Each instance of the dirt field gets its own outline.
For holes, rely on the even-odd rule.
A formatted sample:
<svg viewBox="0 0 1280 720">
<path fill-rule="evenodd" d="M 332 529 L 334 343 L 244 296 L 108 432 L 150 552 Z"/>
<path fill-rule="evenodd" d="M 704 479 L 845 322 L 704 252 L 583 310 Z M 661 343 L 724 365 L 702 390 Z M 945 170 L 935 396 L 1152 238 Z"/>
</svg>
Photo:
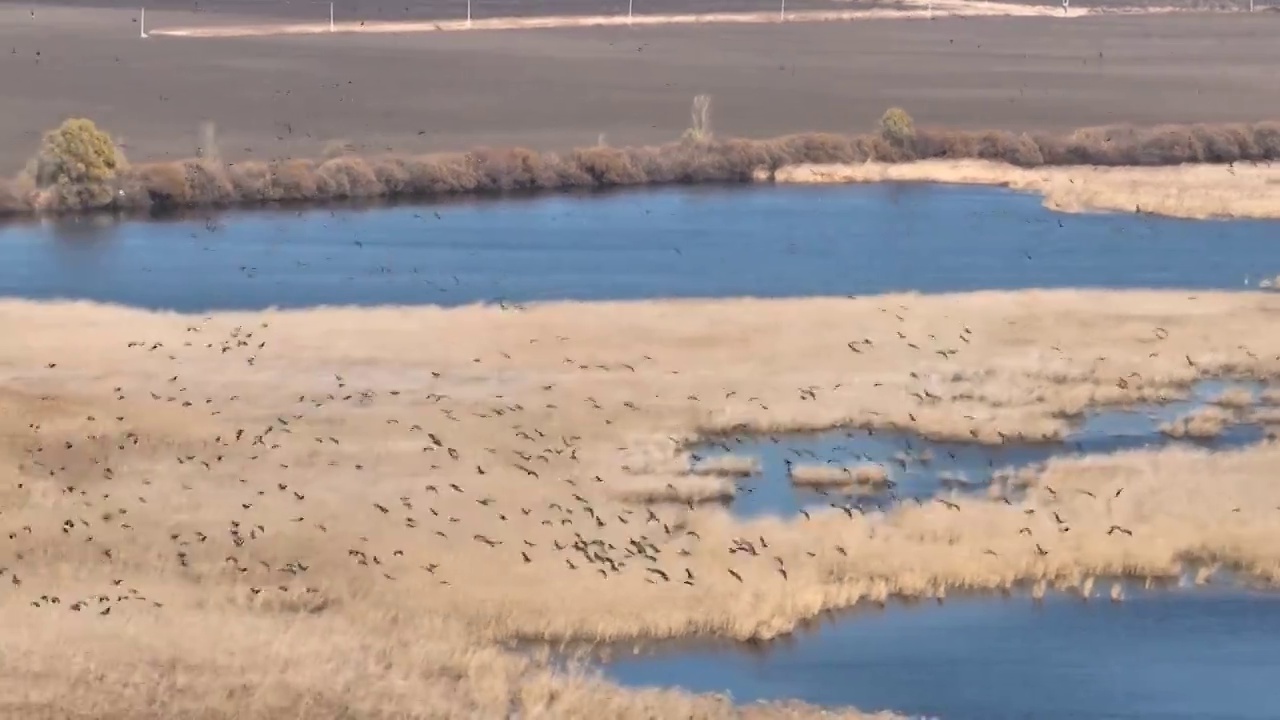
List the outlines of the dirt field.
<svg viewBox="0 0 1280 720">
<path fill-rule="evenodd" d="M 320 310 L 185 317 L 79 304 L 0 303 L 0 334 L 23 342 L 0 344 L 0 462 L 4 467 L 0 613 L 5 641 L 0 703 L 14 717 L 296 717 L 504 717 L 704 717 L 730 716 L 725 700 L 670 693 L 623 693 L 592 678 L 567 677 L 503 648 L 511 638 L 598 641 L 704 635 L 768 639 L 825 610 L 902 595 L 940 597 L 955 588 L 998 590 L 1020 582 L 1072 587 L 1114 574 L 1165 576 L 1188 562 L 1223 563 L 1263 582 L 1280 582 L 1280 445 L 1216 454 L 1180 449 L 1051 462 L 1025 494 L 906 505 L 884 516 L 824 508 L 807 518 L 736 520 L 720 509 L 682 503 L 732 480 L 690 473 L 680 442 L 700 432 L 778 431 L 850 423 L 991 443 L 1060 436 L 1069 415 L 1089 405 L 1174 398 L 1197 376 L 1280 376 L 1280 335 L 1257 332 L 1280 315 L 1280 294 L 1061 292 L 770 301 L 672 302 L 499 308 Z"/>
<path fill-rule="evenodd" d="M 688 126 L 690 98 L 698 92 L 713 95 L 712 126 L 721 135 L 770 136 L 795 131 L 868 129 L 888 104 L 907 107 L 921 124 L 968 128 L 1067 129 L 1089 124 L 1253 120 L 1280 116 L 1279 16 L 1270 13 L 1156 16 L 1114 16 L 1069 20 L 1015 19 L 856 22 L 828 24 L 590 29 L 363 37 L 358 35 L 238 39 L 137 38 L 136 10 L 74 10 L 0 5 L 0 85 L 7 107 L 0 124 L 0 166 L 16 171 L 32 152 L 40 133 L 70 114 L 87 115 L 123 138 L 134 159 L 156 159 L 194 154 L 200 122 L 216 120 L 223 154 L 232 158 L 320 154 L 328 144 L 346 140 L 366 151 L 415 151 L 521 144 L 538 148 L 564 148 L 606 142 L 617 145 L 670 140 Z M 147 12 L 151 27 L 191 25 L 193 12 Z"/>
</svg>

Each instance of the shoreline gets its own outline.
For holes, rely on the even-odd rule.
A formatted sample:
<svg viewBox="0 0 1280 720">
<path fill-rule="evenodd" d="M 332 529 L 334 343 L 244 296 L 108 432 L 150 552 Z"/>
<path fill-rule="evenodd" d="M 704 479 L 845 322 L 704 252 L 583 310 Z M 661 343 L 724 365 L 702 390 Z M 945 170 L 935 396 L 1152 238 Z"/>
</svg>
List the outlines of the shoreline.
<svg viewBox="0 0 1280 720">
<path fill-rule="evenodd" d="M 1194 220 L 1280 219 L 1280 164 L 1188 164 L 1169 166 L 1134 166 L 1106 167 L 1090 165 L 1026 168 L 980 160 L 921 160 L 908 163 L 804 164 L 783 167 L 767 175 L 758 174 L 756 181 L 784 184 L 859 184 L 893 182 L 988 186 L 1041 195 L 1045 208 L 1061 213 L 1124 212 Z"/>
<path fill-rule="evenodd" d="M 129 210 L 52 213 L 0 213 L 0 230 L 51 220 L 102 219 L 112 222 L 172 223 L 215 215 L 267 212 L 336 210 L 366 213 L 400 207 L 429 207 L 437 204 L 522 202 L 557 196 L 590 202 L 594 197 L 684 187 L 731 189 L 741 186 L 903 184 L 929 186 L 976 186 L 1039 195 L 1046 210 L 1062 214 L 1130 213 L 1177 219 L 1219 221 L 1280 219 L 1280 165 L 1246 165 L 1199 163 L 1165 166 L 1111 166 L 1083 165 L 1025 168 L 1006 163 L 976 160 L 916 160 L 899 163 L 800 163 L 775 169 L 755 168 L 749 180 L 727 180 L 701 183 L 673 182 L 611 186 L 574 186 L 565 188 L 476 190 L 456 193 L 323 199 L 284 199 Z"/>
<path fill-rule="evenodd" d="M 1280 158 L 1280 123 L 1091 127 L 1063 134 L 915 129 L 909 115 L 896 107 L 885 113 L 879 132 L 851 135 L 808 133 L 763 139 L 717 138 L 696 126 L 677 141 L 658 146 L 616 147 L 600 145 L 558 153 L 516 148 L 476 148 L 468 152 L 364 156 L 344 153 L 321 159 L 290 158 L 232 163 L 218 159 L 215 140 L 209 157 L 132 165 L 123 160 L 110 137 L 87 120 L 71 120 L 46 136 L 43 152 L 49 167 L 88 167 L 81 163 L 106 163 L 94 175 L 37 184 L 29 171 L 0 184 L 0 221 L 63 215 L 147 216 L 184 210 L 345 205 L 454 198 L 480 198 L 584 190 L 774 182 L 795 183 L 928 182 L 994 185 L 1045 194 L 1049 208 L 1068 212 L 1129 210 L 1185 218 L 1280 218 L 1280 174 L 1269 163 Z M 56 154 L 75 133 L 91 133 L 114 154 L 109 159 L 59 158 Z"/>
</svg>

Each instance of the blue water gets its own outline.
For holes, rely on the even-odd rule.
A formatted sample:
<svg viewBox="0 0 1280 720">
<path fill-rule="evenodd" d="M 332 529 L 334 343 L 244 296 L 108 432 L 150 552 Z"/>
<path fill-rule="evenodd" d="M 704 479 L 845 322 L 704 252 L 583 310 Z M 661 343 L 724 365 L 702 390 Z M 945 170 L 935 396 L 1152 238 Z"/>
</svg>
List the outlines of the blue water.
<svg viewBox="0 0 1280 720">
<path fill-rule="evenodd" d="M 881 185 L 853 187 L 761 187 L 670 189 L 592 197 L 551 196 L 510 202 L 467 202 L 369 210 L 261 211 L 175 222 L 50 221 L 0 227 L 0 296 L 86 299 L 185 311 L 345 304 L 515 302 L 557 299 L 841 295 L 913 290 L 928 292 L 1068 286 L 1245 289 L 1245 279 L 1280 274 L 1280 222 L 1186 222 L 1133 215 L 1058 215 L 1041 208 L 1039 198 L 989 188 Z M 1026 601 L 965 600 L 855 615 L 762 656 L 722 648 L 619 660 L 606 668 L 624 684 L 678 685 L 697 691 L 730 691 L 738 701 L 787 698 L 958 718 L 1280 718 L 1280 603 L 1267 595 L 1198 593 L 1135 596 L 1121 605 L 1052 599 L 1039 608 Z M 1088 418 L 1071 441 L 1104 450 L 1156 441 L 1146 418 L 1104 413 Z M 794 512 L 806 501 L 777 483 L 738 509 L 743 512 Z M 970 446 L 957 449 L 957 471 L 978 473 L 993 457 Z M 1039 461 L 1043 447 L 1024 457 L 1016 447 L 998 464 Z M 1242 425 L 1221 442 L 1252 442 L 1256 430 Z M 934 492 L 921 472 L 915 493 Z M 836 450 L 826 440 L 816 439 L 813 452 Z M 766 471 L 782 460 L 764 456 Z"/>
<path fill-rule="evenodd" d="M 50 221 L 0 228 L 0 296 L 80 298 L 183 311 L 344 304 L 428 303 L 450 305 L 486 301 L 635 299 L 658 297 L 789 296 L 863 294 L 910 290 L 930 292 L 1062 286 L 1244 288 L 1245 278 L 1280 274 L 1280 222 L 1187 222 L 1129 214 L 1061 215 L 1043 209 L 1038 197 L 989 188 L 954 186 L 874 185 L 870 186 L 686 188 L 621 193 L 594 197 L 552 196 L 516 201 L 481 201 L 370 210 L 261 211 L 177 222 Z"/>
<path fill-rule="evenodd" d="M 1173 591 L 1132 591 L 1122 604 L 1056 594 L 1038 605 L 1023 596 L 1006 600 L 967 598 L 861 612 L 764 652 L 749 653 L 728 647 L 685 650 L 673 655 L 622 655 L 604 666 L 607 675 L 629 685 L 678 686 L 701 692 L 730 692 L 736 702 L 796 698 L 823 705 L 847 705 L 956 720 L 1080 720 L 1084 719 L 1183 720 L 1273 720 L 1280 715 L 1280 595 L 1209 589 Z"/>
<path fill-rule="evenodd" d="M 737 516 L 794 515 L 803 509 L 855 505 L 867 511 L 907 499 L 923 499 L 950 493 L 956 484 L 945 485 L 944 478 L 964 481 L 959 491 L 986 492 L 994 471 L 1020 468 L 1043 463 L 1055 457 L 1155 448 L 1175 444 L 1192 445 L 1214 450 L 1237 448 L 1263 441 L 1266 432 L 1259 425 L 1244 423 L 1231 425 L 1214 438 L 1175 440 L 1159 432 L 1160 425 L 1197 410 L 1229 388 L 1242 388 L 1257 396 L 1261 383 L 1212 380 L 1197 383 L 1186 398 L 1166 403 L 1126 408 L 1100 408 L 1089 411 L 1063 442 L 995 445 L 933 441 L 908 433 L 857 429 L 765 438 L 741 436 L 718 439 L 715 444 L 695 448 L 692 452 L 704 459 L 726 454 L 758 458 L 761 472 L 736 481 L 738 491 L 729 506 Z M 835 487 L 819 490 L 792 485 L 787 474 L 787 460 L 798 466 L 829 463 L 838 467 L 877 463 L 887 469 L 893 487 L 877 493 L 862 491 L 843 493 Z"/>
</svg>

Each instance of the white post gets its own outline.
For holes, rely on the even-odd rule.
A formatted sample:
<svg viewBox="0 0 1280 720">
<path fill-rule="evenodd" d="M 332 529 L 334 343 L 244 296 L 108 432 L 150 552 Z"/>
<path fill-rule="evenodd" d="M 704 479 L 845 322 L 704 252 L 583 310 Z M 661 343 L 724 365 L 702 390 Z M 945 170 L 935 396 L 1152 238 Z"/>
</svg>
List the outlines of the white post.
<svg viewBox="0 0 1280 720">
<path fill-rule="evenodd" d="M 632 21 L 633 17 L 633 4 L 634 0 L 628 0 L 628 19 L 629 25 Z"/>
<path fill-rule="evenodd" d="M 140 18 L 139 22 L 140 26 L 140 38 L 146 38 L 148 37 L 145 31 L 145 7 L 140 8 Z"/>
<path fill-rule="evenodd" d="M 334 3 L 330 1 L 330 11 L 329 15 L 330 23 L 330 32 L 335 32 L 334 13 Z"/>
<path fill-rule="evenodd" d="M 785 0 L 781 0 L 780 15 L 780 22 L 785 21 Z"/>
<path fill-rule="evenodd" d="M 472 23 L 472 7 L 471 0 L 467 0 L 467 27 L 471 27 Z"/>
</svg>

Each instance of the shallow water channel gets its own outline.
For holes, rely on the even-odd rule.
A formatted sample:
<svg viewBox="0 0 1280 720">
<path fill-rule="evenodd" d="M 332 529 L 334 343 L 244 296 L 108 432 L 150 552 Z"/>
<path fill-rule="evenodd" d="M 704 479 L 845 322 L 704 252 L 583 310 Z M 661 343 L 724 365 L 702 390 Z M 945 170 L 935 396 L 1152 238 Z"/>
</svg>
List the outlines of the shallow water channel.
<svg viewBox="0 0 1280 720">
<path fill-rule="evenodd" d="M 692 691 L 728 693 L 738 702 L 794 699 L 822 705 L 892 710 L 914 716 L 965 720 L 1119 718 L 1280 718 L 1280 594 L 1250 590 L 1221 571 L 1200 587 L 1190 572 L 1177 582 L 1155 587 L 1124 580 L 1122 602 L 1109 599 L 1111 582 L 1099 583 L 1089 598 L 1055 591 L 1039 602 L 1023 591 L 1008 598 L 953 596 L 944 603 L 924 602 L 865 605 L 820 620 L 793 636 L 759 646 L 695 642 L 607 650 L 601 666 L 607 677 L 630 686 L 678 686 Z M 1187 442 L 1216 452 L 1263 441 L 1266 431 L 1245 416 L 1213 438 L 1176 440 L 1159 432 L 1160 425 L 1206 406 L 1226 391 L 1244 389 L 1257 399 L 1260 383 L 1216 380 L 1197 383 L 1184 398 L 1162 404 L 1090 411 L 1063 442 L 1013 445 L 933 442 L 903 433 L 854 431 L 768 438 L 737 438 L 693 450 L 706 461 L 725 453 L 758 459 L 761 472 L 743 479 L 730 508 L 738 515 L 793 514 L 805 508 L 852 502 L 864 507 L 955 492 L 984 492 L 994 469 L 1027 467 L 1059 456 L 1107 453 Z M 893 496 L 800 489 L 788 482 L 787 463 L 878 463 L 890 468 Z M 893 464 L 904 452 L 931 460 Z M 943 478 L 964 478 L 964 485 L 943 483 Z"/>
<path fill-rule="evenodd" d="M 734 514 L 746 517 L 765 515 L 794 515 L 803 509 L 853 503 L 866 510 L 906 499 L 922 499 L 954 492 L 986 492 L 993 473 L 1032 466 L 1059 457 L 1161 447 L 1176 443 L 1189 444 L 1212 450 L 1227 450 L 1263 441 L 1267 431 L 1261 426 L 1244 421 L 1230 425 L 1215 437 L 1174 439 L 1159 431 L 1160 425 L 1202 408 L 1229 389 L 1244 389 L 1256 397 L 1261 388 L 1260 383 L 1213 380 L 1194 384 L 1186 398 L 1165 403 L 1089 411 L 1063 442 L 992 444 L 932 441 L 910 433 L 858 429 L 789 436 L 727 438 L 691 450 L 703 463 L 724 455 L 757 459 L 760 471 L 737 481 L 737 493 L 729 505 Z M 846 493 L 835 487 L 819 489 L 792 484 L 788 474 L 788 462 L 795 467 L 822 465 L 836 466 L 869 465 L 884 467 L 892 485 L 874 493 L 863 487 Z"/>
<path fill-rule="evenodd" d="M 852 705 L 864 710 L 891 709 L 900 713 L 957 720 L 1206 719 L 1258 720 L 1280 718 L 1280 595 L 1235 589 L 1185 587 L 1174 590 L 1131 590 L 1123 603 L 1053 594 L 1036 604 L 1028 598 L 953 598 L 940 605 L 930 602 L 854 612 L 813 631 L 753 652 L 721 645 L 652 654 L 619 654 L 603 665 L 606 675 L 626 685 L 677 686 L 700 692 L 729 692 L 737 702 L 796 699 L 829 706 Z"/>
</svg>

